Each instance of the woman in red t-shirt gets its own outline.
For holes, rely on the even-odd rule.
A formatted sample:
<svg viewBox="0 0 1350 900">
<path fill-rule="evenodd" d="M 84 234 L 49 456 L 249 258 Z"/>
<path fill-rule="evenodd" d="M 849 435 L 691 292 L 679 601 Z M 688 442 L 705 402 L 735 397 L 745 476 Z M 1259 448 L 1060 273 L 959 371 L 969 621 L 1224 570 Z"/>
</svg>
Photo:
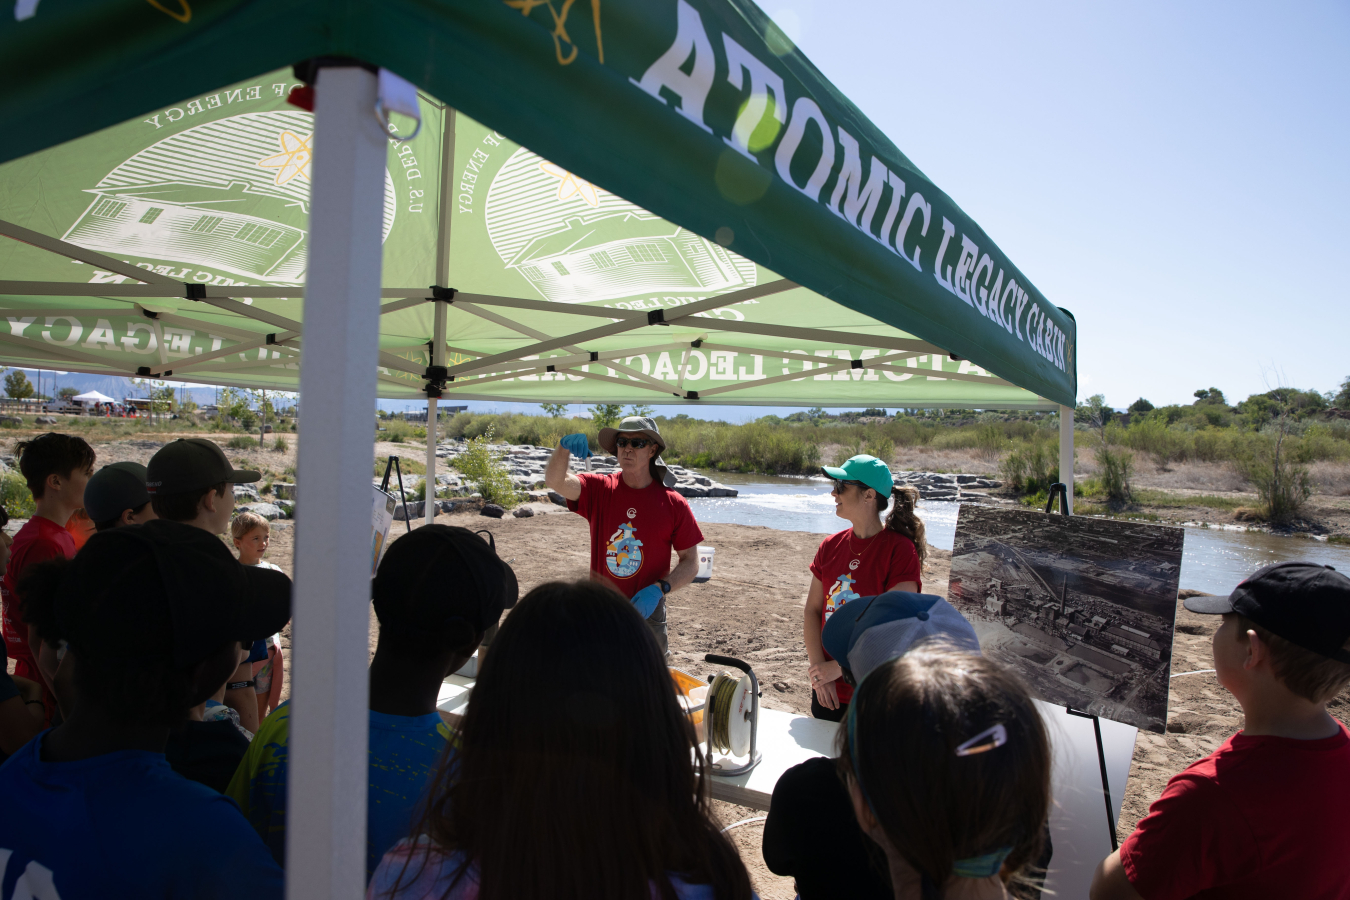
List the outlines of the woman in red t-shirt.
<svg viewBox="0 0 1350 900">
<path fill-rule="evenodd" d="M 841 681 L 842 669 L 822 648 L 821 633 L 825 622 L 838 606 L 860 597 L 872 596 L 892 590 L 919 592 L 922 586 L 921 564 L 926 553 L 925 527 L 914 511 L 919 492 L 911 487 L 894 487 L 887 464 L 872 456 L 860 455 L 851 458 L 841 467 L 822 467 L 825 474 L 836 482 L 832 488 L 837 516 L 851 522 L 851 527 L 823 540 L 809 569 L 813 577 L 804 610 L 804 641 L 807 649 L 812 690 L 812 715 L 833 721 L 841 721 L 854 688 Z M 880 516 L 894 497 L 895 504 L 884 524 Z"/>
</svg>

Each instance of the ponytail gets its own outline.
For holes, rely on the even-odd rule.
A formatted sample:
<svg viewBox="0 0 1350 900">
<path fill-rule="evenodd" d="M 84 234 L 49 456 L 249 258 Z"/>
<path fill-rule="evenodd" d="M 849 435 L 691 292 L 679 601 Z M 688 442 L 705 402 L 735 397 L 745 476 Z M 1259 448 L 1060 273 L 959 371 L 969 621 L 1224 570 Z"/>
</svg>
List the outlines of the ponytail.
<svg viewBox="0 0 1350 900">
<path fill-rule="evenodd" d="M 886 519 L 885 527 L 907 537 L 913 542 L 921 564 L 926 561 L 927 548 L 925 523 L 916 514 L 915 507 L 920 497 L 919 491 L 913 486 L 906 485 L 893 487 L 892 492 L 894 507 Z M 878 496 L 879 507 L 884 510 L 886 503 L 886 498 Z"/>
</svg>

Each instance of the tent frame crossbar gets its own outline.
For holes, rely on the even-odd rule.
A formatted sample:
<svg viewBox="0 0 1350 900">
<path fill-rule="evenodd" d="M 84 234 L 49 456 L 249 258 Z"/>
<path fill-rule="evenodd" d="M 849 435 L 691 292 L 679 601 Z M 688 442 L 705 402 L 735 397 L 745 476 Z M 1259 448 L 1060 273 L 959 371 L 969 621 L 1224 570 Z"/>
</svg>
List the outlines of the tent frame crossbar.
<svg viewBox="0 0 1350 900">
<path fill-rule="evenodd" d="M 548 339 L 546 333 L 510 319 L 470 302 L 457 302 L 456 306 L 467 312 L 537 340 Z M 628 366 L 615 364 L 611 369 L 623 371 L 638 381 L 646 381 L 650 386 L 659 387 L 664 392 L 669 392 L 669 386 L 651 377 Z M 587 355 L 588 351 L 576 345 L 567 345 L 562 348 L 574 353 Z M 640 351 L 631 351 L 627 356 L 636 356 Z"/>
</svg>

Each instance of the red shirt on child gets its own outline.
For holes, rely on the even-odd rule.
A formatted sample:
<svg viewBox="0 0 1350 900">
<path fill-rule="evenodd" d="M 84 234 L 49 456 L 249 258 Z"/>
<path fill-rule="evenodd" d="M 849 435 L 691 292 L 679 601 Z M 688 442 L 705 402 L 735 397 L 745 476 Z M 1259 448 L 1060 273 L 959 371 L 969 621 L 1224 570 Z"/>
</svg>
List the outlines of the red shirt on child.
<svg viewBox="0 0 1350 900">
<path fill-rule="evenodd" d="M 868 539 L 857 538 L 850 527 L 825 539 L 820 545 L 810 568 L 812 575 L 821 582 L 824 592 L 821 622 L 822 627 L 836 608 L 853 599 L 883 593 L 898 583 L 914 580 L 917 592 L 922 590 L 921 565 L 913 542 L 907 537 L 887 528 Z M 834 685 L 840 702 L 849 702 L 854 689 L 841 680 Z M 826 660 L 833 658 L 826 653 Z"/>
<path fill-rule="evenodd" d="M 3 579 L 0 583 L 0 595 L 3 599 L 3 617 L 0 627 L 4 637 L 8 656 L 16 661 L 15 674 L 45 684 L 38 670 L 35 655 L 36 648 L 31 648 L 28 641 L 28 625 L 22 620 L 16 586 L 24 570 L 30 565 L 58 557 L 73 558 L 76 552 L 74 538 L 65 528 L 46 518 L 34 515 L 16 534 L 11 545 L 9 563 Z"/>
<path fill-rule="evenodd" d="M 677 492 L 656 481 L 642 489 L 631 488 L 623 482 L 621 472 L 608 475 L 580 473 L 581 493 L 577 501 L 568 501 L 568 508 L 588 519 L 591 536 L 591 571 L 601 576 L 629 598 L 642 589 L 666 577 L 671 569 L 671 551 L 685 550 L 697 545 L 703 538 L 687 500 Z"/>
<path fill-rule="evenodd" d="M 1194 898 L 1269 900 L 1280 896 L 1305 900 L 1350 900 L 1350 732 L 1342 725 L 1339 733 L 1323 740 L 1308 740 L 1236 734 L 1213 753 L 1178 773 L 1120 849 L 1120 859 L 1132 887 L 1147 900 Z"/>
</svg>

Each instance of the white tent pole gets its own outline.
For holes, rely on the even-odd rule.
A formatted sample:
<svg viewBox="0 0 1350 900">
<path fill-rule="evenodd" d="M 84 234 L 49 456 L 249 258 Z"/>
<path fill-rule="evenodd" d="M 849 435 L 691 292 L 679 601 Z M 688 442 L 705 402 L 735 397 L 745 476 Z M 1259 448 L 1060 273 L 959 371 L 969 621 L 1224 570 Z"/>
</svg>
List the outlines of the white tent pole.
<svg viewBox="0 0 1350 900">
<path fill-rule="evenodd" d="M 437 397 L 429 396 L 427 402 L 426 488 L 425 497 L 425 524 L 433 524 L 436 510 L 435 492 L 436 484 L 436 458 L 438 402 Z M 444 367 L 445 361 L 447 303 L 438 300 L 433 303 L 434 316 L 432 358 L 432 365 Z"/>
<path fill-rule="evenodd" d="M 304 311 L 305 339 L 298 467 L 307 486 L 298 519 L 295 559 L 293 703 L 291 708 L 286 900 L 357 900 L 364 896 L 366 847 L 369 593 L 373 450 L 370 416 L 375 405 L 385 167 L 388 142 L 375 117 L 376 75 L 360 67 L 321 68 L 317 83 L 309 259 Z"/>
<path fill-rule="evenodd" d="M 1073 492 L 1074 480 L 1073 476 L 1074 460 L 1074 409 L 1060 405 L 1059 479 L 1066 487 L 1066 494 L 1070 513 L 1073 513 Z"/>
<path fill-rule="evenodd" d="M 449 268 L 451 225 L 455 179 L 453 173 L 455 150 L 455 110 L 447 106 L 442 111 L 442 136 L 437 231 L 436 285 L 449 288 Z M 426 492 L 424 499 L 425 524 L 433 524 L 435 513 L 436 457 L 435 453 L 437 433 L 438 399 L 428 395 L 427 406 Z M 446 349 L 446 323 L 448 303 L 436 300 L 433 304 L 433 343 L 430 362 L 434 366 L 444 366 Z"/>
</svg>

